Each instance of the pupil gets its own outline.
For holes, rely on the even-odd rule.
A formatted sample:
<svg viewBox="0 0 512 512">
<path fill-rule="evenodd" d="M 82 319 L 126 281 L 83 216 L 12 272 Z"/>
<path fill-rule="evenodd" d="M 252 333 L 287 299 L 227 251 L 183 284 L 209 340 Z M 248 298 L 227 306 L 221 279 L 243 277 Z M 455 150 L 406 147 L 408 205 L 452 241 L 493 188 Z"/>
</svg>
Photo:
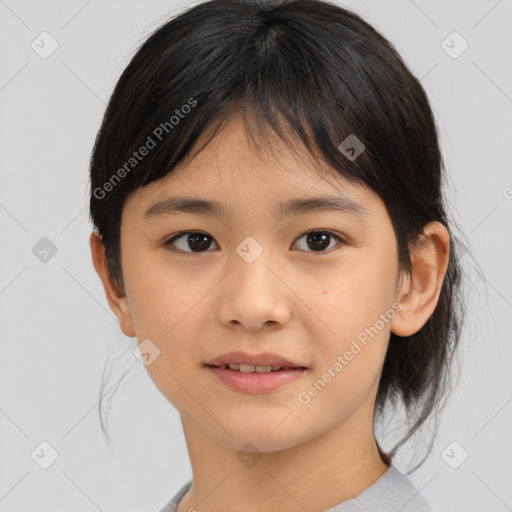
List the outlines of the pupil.
<svg viewBox="0 0 512 512">
<path fill-rule="evenodd" d="M 322 232 L 313 232 L 308 235 L 308 244 L 312 244 L 311 248 L 316 249 L 314 248 L 324 249 L 329 246 L 329 242 L 330 234 Z"/>
<path fill-rule="evenodd" d="M 198 234 L 193 234 L 189 235 L 188 239 L 189 245 L 192 249 L 199 249 L 199 251 L 202 249 L 208 249 L 209 245 L 208 240 L 208 236 L 204 234 L 200 233 L 196 233 Z M 193 246 L 196 245 L 196 247 Z"/>
</svg>

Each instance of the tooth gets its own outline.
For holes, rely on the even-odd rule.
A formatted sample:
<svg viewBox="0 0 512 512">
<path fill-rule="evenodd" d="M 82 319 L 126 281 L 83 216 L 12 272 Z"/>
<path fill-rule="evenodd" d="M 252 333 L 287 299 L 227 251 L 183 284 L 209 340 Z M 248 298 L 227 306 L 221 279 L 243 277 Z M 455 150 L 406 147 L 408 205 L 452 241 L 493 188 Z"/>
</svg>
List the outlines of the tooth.
<svg viewBox="0 0 512 512">
<path fill-rule="evenodd" d="M 257 366 L 255 367 L 255 371 L 259 373 L 263 373 L 270 372 L 272 368 L 270 365 L 268 366 Z"/>
<path fill-rule="evenodd" d="M 228 368 L 235 371 L 240 371 L 246 373 L 251 373 L 255 372 L 260 373 L 268 373 L 274 371 L 278 371 L 285 367 L 279 364 L 273 365 L 250 365 L 244 364 L 230 363 L 228 364 L 220 365 L 219 367 L 224 369 Z"/>
</svg>

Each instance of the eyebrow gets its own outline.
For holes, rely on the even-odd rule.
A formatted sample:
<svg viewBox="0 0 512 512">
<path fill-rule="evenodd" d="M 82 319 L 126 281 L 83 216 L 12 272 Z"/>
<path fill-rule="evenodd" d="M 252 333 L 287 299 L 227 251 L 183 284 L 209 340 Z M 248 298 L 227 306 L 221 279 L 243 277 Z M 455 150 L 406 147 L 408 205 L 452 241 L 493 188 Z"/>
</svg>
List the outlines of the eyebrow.
<svg viewBox="0 0 512 512">
<path fill-rule="evenodd" d="M 369 217 L 368 211 L 360 204 L 347 197 L 341 196 L 328 196 L 325 195 L 316 197 L 291 199 L 280 203 L 273 213 L 277 217 L 283 217 L 304 214 L 316 211 L 335 211 L 362 217 Z M 163 215 L 185 213 L 206 216 L 216 216 L 227 219 L 231 213 L 224 204 L 216 201 L 197 198 L 185 197 L 172 197 L 155 203 L 148 208 L 143 215 L 144 219 L 152 218 Z"/>
</svg>

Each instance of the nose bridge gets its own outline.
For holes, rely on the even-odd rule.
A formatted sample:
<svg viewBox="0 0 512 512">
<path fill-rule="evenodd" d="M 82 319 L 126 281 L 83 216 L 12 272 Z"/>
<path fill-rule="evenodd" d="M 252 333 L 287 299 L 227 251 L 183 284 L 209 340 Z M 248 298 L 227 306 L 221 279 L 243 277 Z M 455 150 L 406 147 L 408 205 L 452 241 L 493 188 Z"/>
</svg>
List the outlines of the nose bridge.
<svg viewBox="0 0 512 512">
<path fill-rule="evenodd" d="M 244 324 L 247 329 L 254 329 L 269 321 L 282 323 L 286 321 L 289 315 L 287 289 L 274 274 L 279 265 L 277 259 L 271 254 L 270 249 L 261 244 L 253 236 L 248 236 L 237 246 L 228 263 L 231 270 L 226 277 L 218 305 L 218 312 L 219 318 L 224 324 L 237 323 Z"/>
<path fill-rule="evenodd" d="M 236 277 L 235 288 L 245 293 L 257 290 L 260 297 L 272 291 L 268 288 L 275 288 L 275 277 L 269 269 L 276 265 L 275 257 L 273 258 L 267 243 L 260 238 L 261 243 L 256 240 L 253 236 L 247 236 L 236 248 L 231 260 L 233 267 L 234 277 Z"/>
</svg>

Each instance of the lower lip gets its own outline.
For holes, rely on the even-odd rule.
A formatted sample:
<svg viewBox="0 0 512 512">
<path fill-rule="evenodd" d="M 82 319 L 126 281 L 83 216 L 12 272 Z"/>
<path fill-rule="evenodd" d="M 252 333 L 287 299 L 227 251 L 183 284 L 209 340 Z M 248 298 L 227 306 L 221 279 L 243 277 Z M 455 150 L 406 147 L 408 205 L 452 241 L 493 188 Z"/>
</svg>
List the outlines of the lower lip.
<svg viewBox="0 0 512 512">
<path fill-rule="evenodd" d="M 290 382 L 296 379 L 307 369 L 303 368 L 294 370 L 282 370 L 274 372 L 261 373 L 253 372 L 247 373 L 210 366 L 206 366 L 209 370 L 221 380 L 225 384 L 236 391 L 254 394 L 259 394 L 273 391 Z"/>
</svg>

